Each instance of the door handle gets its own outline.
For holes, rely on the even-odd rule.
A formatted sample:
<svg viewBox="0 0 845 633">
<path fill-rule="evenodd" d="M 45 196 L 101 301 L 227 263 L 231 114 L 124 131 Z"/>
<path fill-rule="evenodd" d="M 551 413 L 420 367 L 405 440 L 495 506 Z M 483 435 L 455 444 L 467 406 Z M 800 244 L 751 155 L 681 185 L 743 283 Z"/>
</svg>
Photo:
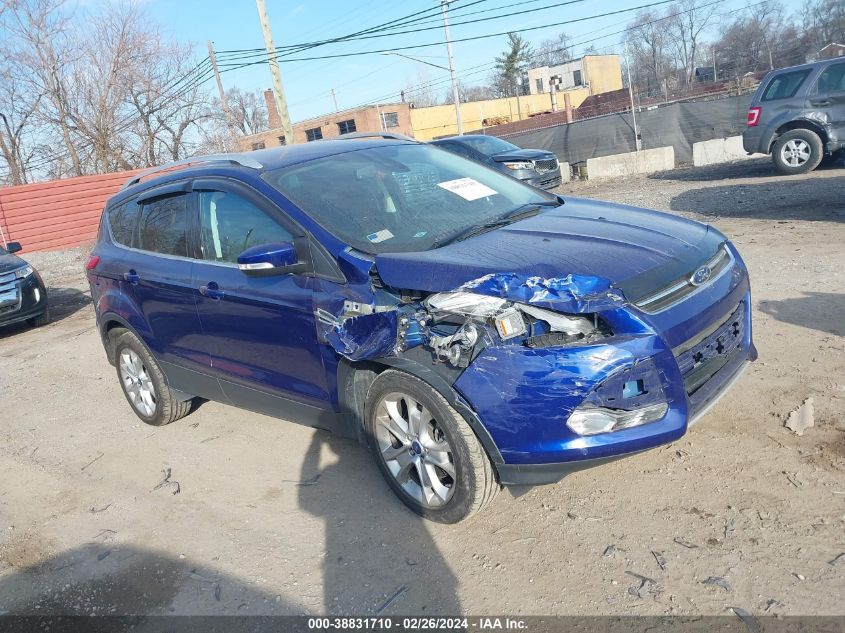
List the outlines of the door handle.
<svg viewBox="0 0 845 633">
<path fill-rule="evenodd" d="M 129 270 L 129 271 L 123 274 L 123 280 L 130 283 L 133 285 L 137 285 L 140 281 L 140 277 L 133 268 Z"/>
<path fill-rule="evenodd" d="M 828 99 L 821 99 L 817 100 L 811 100 L 811 105 L 816 106 L 826 106 L 831 105 L 831 101 Z"/>
<path fill-rule="evenodd" d="M 225 292 L 219 289 L 218 283 L 212 281 L 205 285 L 200 285 L 199 290 L 200 294 L 211 299 L 216 300 L 220 300 L 225 296 Z"/>
</svg>

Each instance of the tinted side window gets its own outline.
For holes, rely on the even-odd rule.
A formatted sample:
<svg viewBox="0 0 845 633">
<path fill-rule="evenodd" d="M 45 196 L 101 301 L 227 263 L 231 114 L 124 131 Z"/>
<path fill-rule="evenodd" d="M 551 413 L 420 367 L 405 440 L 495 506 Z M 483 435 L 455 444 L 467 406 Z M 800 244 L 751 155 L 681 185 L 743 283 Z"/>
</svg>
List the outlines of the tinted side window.
<svg viewBox="0 0 845 633">
<path fill-rule="evenodd" d="M 183 194 L 155 199 L 144 204 L 141 215 L 139 237 L 139 249 L 170 255 L 187 256 L 187 197 Z"/>
<path fill-rule="evenodd" d="M 762 97 L 762 101 L 770 101 L 780 99 L 790 98 L 795 95 L 803 82 L 809 74 L 811 70 L 807 69 L 777 75 L 771 79 Z"/>
<path fill-rule="evenodd" d="M 817 85 L 817 90 L 819 94 L 823 94 L 831 92 L 840 92 L 845 91 L 845 63 L 831 64 L 823 71 L 819 77 Z"/>
<path fill-rule="evenodd" d="M 204 260 L 236 263 L 238 256 L 249 247 L 272 242 L 289 242 L 293 240 L 292 234 L 263 211 L 241 196 L 233 193 L 217 191 L 203 191 L 199 195 L 201 222 L 201 243 Z"/>
<path fill-rule="evenodd" d="M 124 246 L 135 247 L 135 239 L 139 210 L 137 202 L 131 201 L 120 205 L 110 207 L 107 211 L 107 215 L 113 241 Z"/>
</svg>

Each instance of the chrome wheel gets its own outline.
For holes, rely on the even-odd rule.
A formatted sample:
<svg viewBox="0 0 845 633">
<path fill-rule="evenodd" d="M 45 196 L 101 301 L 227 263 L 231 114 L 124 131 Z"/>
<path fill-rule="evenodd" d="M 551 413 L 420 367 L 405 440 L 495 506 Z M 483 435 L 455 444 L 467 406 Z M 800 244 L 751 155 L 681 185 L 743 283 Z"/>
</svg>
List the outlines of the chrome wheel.
<svg viewBox="0 0 845 633">
<path fill-rule="evenodd" d="M 780 151 L 782 161 L 791 167 L 799 167 L 805 164 L 810 159 L 812 151 L 810 145 L 805 141 L 799 138 L 790 140 L 784 144 Z"/>
<path fill-rule="evenodd" d="M 380 455 L 395 480 L 408 495 L 427 508 L 439 508 L 446 504 L 452 496 L 456 486 L 456 471 L 452 450 L 443 431 L 429 410 L 414 398 L 404 393 L 392 392 L 384 396 L 379 402 L 375 411 L 376 439 Z"/>
<path fill-rule="evenodd" d="M 119 372 L 125 390 L 132 404 L 138 412 L 147 417 L 154 416 L 156 409 L 156 397 L 154 385 L 147 369 L 139 355 L 133 350 L 125 347 L 121 352 L 119 358 Z"/>
</svg>

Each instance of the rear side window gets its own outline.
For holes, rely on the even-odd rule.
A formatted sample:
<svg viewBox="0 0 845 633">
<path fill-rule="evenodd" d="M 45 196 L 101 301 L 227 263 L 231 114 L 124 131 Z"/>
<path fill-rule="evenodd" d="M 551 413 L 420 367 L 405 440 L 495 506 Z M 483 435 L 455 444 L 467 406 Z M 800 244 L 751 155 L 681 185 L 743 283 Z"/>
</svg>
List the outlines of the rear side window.
<svg viewBox="0 0 845 633">
<path fill-rule="evenodd" d="M 135 246 L 134 242 L 139 212 L 139 205 L 133 201 L 110 207 L 107 212 L 108 221 L 113 241 L 121 245 L 131 247 Z"/>
<path fill-rule="evenodd" d="M 169 255 L 187 256 L 187 197 L 183 194 L 155 199 L 145 203 L 142 208 L 139 232 L 139 249 Z"/>
<path fill-rule="evenodd" d="M 817 93 L 822 94 L 833 92 L 841 92 L 845 91 L 845 63 L 837 63 L 829 66 L 823 71 L 819 77 L 817 85 Z"/>
<path fill-rule="evenodd" d="M 769 101 L 794 97 L 811 70 L 807 69 L 777 75 L 771 79 L 762 97 L 762 101 Z"/>
</svg>

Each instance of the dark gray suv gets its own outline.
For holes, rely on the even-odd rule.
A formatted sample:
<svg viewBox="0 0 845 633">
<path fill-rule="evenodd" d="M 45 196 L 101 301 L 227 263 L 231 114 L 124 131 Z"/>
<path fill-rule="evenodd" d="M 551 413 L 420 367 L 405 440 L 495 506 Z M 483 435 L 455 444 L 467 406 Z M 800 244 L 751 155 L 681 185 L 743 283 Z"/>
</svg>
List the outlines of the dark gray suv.
<svg viewBox="0 0 845 633">
<path fill-rule="evenodd" d="M 744 149 L 749 153 L 771 154 L 776 169 L 785 174 L 798 174 L 813 170 L 827 157 L 835 158 L 845 150 L 845 59 L 837 58 L 772 71 L 763 80 L 754 95 L 748 112 L 747 127 L 743 134 Z"/>
</svg>

